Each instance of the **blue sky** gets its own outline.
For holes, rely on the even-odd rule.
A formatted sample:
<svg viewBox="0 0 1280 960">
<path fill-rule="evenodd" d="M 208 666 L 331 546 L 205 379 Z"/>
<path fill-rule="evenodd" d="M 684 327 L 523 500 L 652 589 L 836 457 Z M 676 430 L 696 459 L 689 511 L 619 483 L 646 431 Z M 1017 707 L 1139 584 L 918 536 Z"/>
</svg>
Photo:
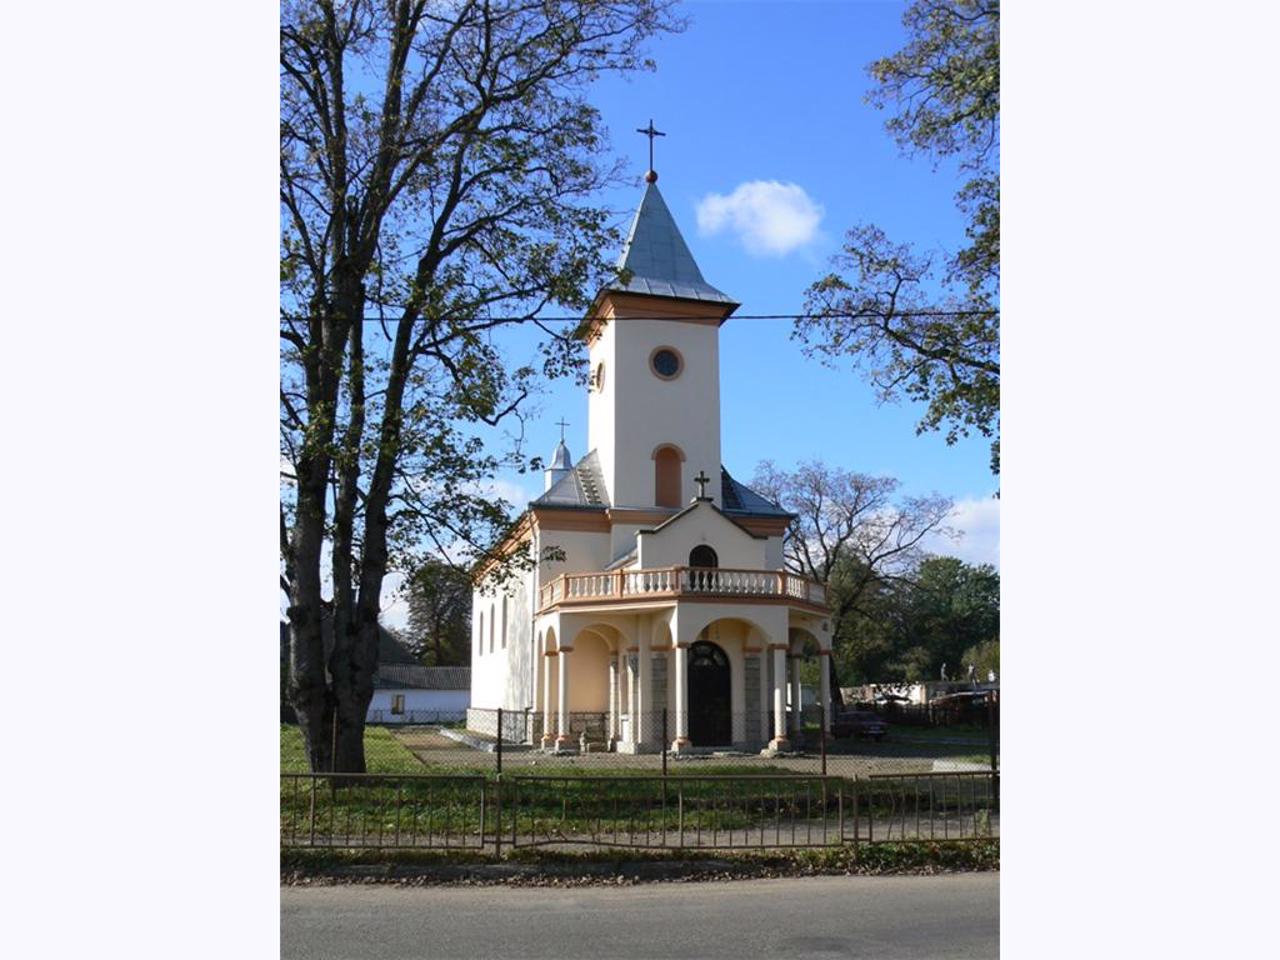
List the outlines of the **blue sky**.
<svg viewBox="0 0 1280 960">
<path fill-rule="evenodd" d="M 668 136 L 657 140 L 655 164 L 661 189 L 707 280 L 741 302 L 742 314 L 793 313 L 801 308 L 805 287 L 821 275 L 849 225 L 874 221 L 894 239 L 951 251 L 963 241 L 963 221 L 952 200 L 960 182 L 954 168 L 923 158 L 905 159 L 883 128 L 884 115 L 865 103 L 867 64 L 904 44 L 899 3 L 773 2 L 697 2 L 685 4 L 689 30 L 650 44 L 657 71 L 627 78 L 604 78 L 593 90 L 617 154 L 633 161 L 637 184 L 604 197 L 628 221 L 642 194 L 639 178 L 647 167 L 647 139 L 634 131 L 650 120 Z M 915 435 L 916 405 L 878 405 L 873 392 L 853 371 L 828 369 L 803 356 L 787 322 L 730 319 L 721 329 L 722 444 L 725 464 L 739 479 L 749 479 L 759 461 L 768 457 L 784 467 L 815 457 L 852 470 L 898 477 L 907 493 L 941 492 L 961 503 L 957 524 L 971 530 L 950 552 L 974 560 L 997 563 L 998 502 L 991 499 L 998 483 L 988 470 L 988 442 L 977 436 L 948 447 L 938 434 Z M 575 459 L 585 453 L 586 393 L 568 382 L 558 382 L 538 400 L 539 415 L 527 424 L 528 451 L 548 458 L 557 439 L 561 414 L 571 423 L 565 436 Z M 717 194 L 719 207 L 764 217 L 762 230 L 699 230 L 699 205 Z M 800 188 L 756 187 L 755 194 L 798 201 L 800 224 L 734 196 L 741 186 L 762 180 Z M 541 479 L 512 473 L 502 476 L 498 489 L 519 507 L 541 490 Z M 522 336 L 511 343 L 513 355 L 523 352 Z"/>
</svg>

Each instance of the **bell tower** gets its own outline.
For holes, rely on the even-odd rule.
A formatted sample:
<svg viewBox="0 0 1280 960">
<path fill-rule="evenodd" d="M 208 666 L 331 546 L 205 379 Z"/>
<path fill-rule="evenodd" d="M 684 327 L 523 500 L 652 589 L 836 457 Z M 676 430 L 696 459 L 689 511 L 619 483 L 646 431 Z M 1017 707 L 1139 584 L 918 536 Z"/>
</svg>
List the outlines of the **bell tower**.
<svg viewBox="0 0 1280 960">
<path fill-rule="evenodd" d="M 613 507 L 650 509 L 684 507 L 699 494 L 696 476 L 707 476 L 705 496 L 721 504 L 719 328 L 739 304 L 704 280 L 657 186 L 657 174 L 651 169 L 646 176 L 647 185 L 618 264 L 625 278 L 601 290 L 593 306 L 589 350 L 591 369 L 588 436 L 590 449 L 596 449 L 609 499 Z"/>
</svg>

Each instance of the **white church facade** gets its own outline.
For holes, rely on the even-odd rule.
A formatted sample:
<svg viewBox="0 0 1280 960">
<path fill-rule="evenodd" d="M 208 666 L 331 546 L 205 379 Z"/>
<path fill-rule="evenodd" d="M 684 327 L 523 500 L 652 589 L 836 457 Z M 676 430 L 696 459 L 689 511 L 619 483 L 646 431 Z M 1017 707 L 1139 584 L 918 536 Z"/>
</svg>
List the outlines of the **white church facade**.
<svg viewBox="0 0 1280 960">
<path fill-rule="evenodd" d="M 719 329 L 739 305 L 704 280 L 651 175 L 620 260 L 628 278 L 601 291 L 591 308 L 588 453 L 574 463 L 562 439 L 555 453 L 542 495 L 531 503 L 503 550 L 524 551 L 537 561 L 530 570 L 500 584 L 479 574 L 473 596 L 471 726 L 484 729 L 483 711 L 509 710 L 521 736 L 549 750 L 576 749 L 584 738 L 623 753 L 657 750 L 665 733 L 671 750 L 790 748 L 800 719 L 799 657 L 819 656 L 821 723 L 829 723 L 829 624 L 824 587 L 784 569 L 782 538 L 791 516 L 732 477 L 720 460 Z"/>
</svg>

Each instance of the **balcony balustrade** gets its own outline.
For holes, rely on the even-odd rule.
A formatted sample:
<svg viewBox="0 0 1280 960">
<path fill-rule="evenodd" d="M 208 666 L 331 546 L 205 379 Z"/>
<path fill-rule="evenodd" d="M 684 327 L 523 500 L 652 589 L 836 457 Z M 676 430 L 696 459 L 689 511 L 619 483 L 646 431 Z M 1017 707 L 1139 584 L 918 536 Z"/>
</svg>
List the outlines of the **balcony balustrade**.
<svg viewBox="0 0 1280 960">
<path fill-rule="evenodd" d="M 766 598 L 781 598 L 819 607 L 826 607 L 826 587 L 822 584 L 791 572 L 678 566 L 674 567 L 563 574 L 543 585 L 539 592 L 539 609 L 544 610 L 558 605 L 600 602 L 639 601 L 713 596 L 739 599 Z"/>
</svg>

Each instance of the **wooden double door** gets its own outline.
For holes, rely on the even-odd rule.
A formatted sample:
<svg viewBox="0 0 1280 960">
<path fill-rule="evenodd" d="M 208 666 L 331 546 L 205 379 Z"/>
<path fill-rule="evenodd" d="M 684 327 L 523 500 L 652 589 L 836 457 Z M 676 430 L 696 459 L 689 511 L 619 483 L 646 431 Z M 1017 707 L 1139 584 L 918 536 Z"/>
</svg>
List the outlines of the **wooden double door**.
<svg viewBox="0 0 1280 960">
<path fill-rule="evenodd" d="M 688 725 L 689 736 L 694 746 L 729 746 L 732 742 L 731 686 L 729 661 L 724 651 L 717 645 L 708 641 L 697 641 L 689 647 L 688 662 L 687 700 L 689 712 Z"/>
</svg>

